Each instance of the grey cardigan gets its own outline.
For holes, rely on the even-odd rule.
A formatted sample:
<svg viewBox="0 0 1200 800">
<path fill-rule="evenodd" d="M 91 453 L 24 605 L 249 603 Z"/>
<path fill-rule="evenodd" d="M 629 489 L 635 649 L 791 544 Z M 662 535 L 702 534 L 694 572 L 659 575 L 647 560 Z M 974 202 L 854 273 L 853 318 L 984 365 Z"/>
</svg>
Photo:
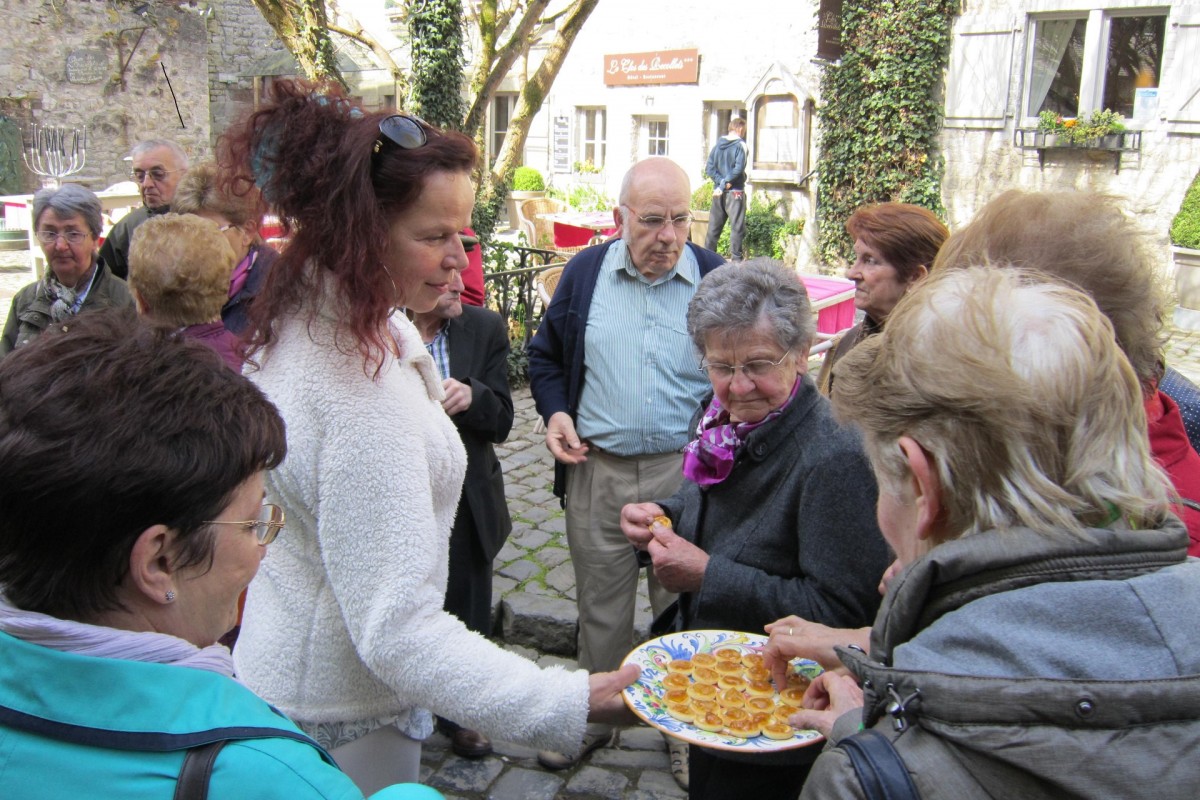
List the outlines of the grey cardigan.
<svg viewBox="0 0 1200 800">
<path fill-rule="evenodd" d="M 687 480 L 673 497 L 659 502 L 679 535 L 699 545 L 710 557 L 700 590 L 679 597 L 683 629 L 719 628 L 762 633 L 764 625 L 790 614 L 835 627 L 861 627 L 871 623 L 881 600 L 876 587 L 892 558 L 875 521 L 877 486 L 857 433 L 836 423 L 829 404 L 807 377 L 782 416 L 751 432 L 738 455 L 730 475 L 721 483 L 705 488 Z"/>
</svg>

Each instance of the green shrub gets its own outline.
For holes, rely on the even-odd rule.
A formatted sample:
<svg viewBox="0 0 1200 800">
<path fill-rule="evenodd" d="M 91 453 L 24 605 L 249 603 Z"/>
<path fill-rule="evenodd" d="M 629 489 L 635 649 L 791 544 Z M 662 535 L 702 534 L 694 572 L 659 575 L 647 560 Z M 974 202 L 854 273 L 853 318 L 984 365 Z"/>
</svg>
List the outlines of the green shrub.
<svg viewBox="0 0 1200 800">
<path fill-rule="evenodd" d="M 746 228 L 743 240 L 743 254 L 744 258 L 759 257 L 769 257 L 780 260 L 784 257 L 786 237 L 800 234 L 803 229 L 803 221 L 786 219 L 787 203 L 783 198 L 772 202 L 759 192 L 752 196 L 746 215 Z M 716 250 L 727 257 L 731 255 L 730 240 L 730 229 L 728 223 L 723 229 Z"/>
<path fill-rule="evenodd" d="M 536 168 L 525 166 L 521 166 L 514 170 L 512 188 L 515 191 L 544 191 L 546 187 L 544 179 L 541 173 Z"/>
<path fill-rule="evenodd" d="M 711 210 L 713 199 L 714 184 L 711 179 L 706 178 L 693 193 L 691 200 L 691 209 L 696 210 L 707 211 Z"/>
<path fill-rule="evenodd" d="M 548 192 L 549 197 L 560 200 L 572 208 L 579 211 L 611 211 L 616 204 L 604 191 L 591 184 L 572 185 L 568 192 L 552 187 Z"/>
<path fill-rule="evenodd" d="M 1171 224 L 1170 233 L 1171 243 L 1177 246 L 1190 249 L 1200 249 L 1200 174 L 1197 174 L 1188 189 L 1178 211 Z"/>
<path fill-rule="evenodd" d="M 529 384 L 528 355 L 523 339 L 519 337 L 510 341 L 510 347 L 507 359 L 507 375 L 510 389 L 518 389 Z"/>
</svg>

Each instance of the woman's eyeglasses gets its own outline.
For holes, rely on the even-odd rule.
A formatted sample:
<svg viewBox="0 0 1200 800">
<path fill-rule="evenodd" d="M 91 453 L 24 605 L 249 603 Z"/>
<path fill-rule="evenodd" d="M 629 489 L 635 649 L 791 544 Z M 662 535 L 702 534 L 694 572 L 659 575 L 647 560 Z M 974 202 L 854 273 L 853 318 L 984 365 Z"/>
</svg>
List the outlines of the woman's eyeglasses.
<svg viewBox="0 0 1200 800">
<path fill-rule="evenodd" d="M 54 245 L 60 237 L 66 241 L 69 245 L 77 245 L 84 241 L 89 235 L 88 232 L 73 230 L 61 232 L 46 230 L 41 230 L 36 232 L 37 239 L 44 245 Z"/>
<path fill-rule="evenodd" d="M 732 380 L 739 368 L 746 377 L 752 381 L 760 380 L 767 377 L 773 373 L 791 353 L 789 349 L 777 362 L 764 359 L 754 360 L 738 365 L 732 365 L 717 363 L 702 363 L 699 369 L 708 374 L 710 380 L 719 381 L 727 381 Z"/>
<path fill-rule="evenodd" d="M 425 145 L 428 140 L 425 124 L 419 118 L 402 114 L 394 114 L 382 119 L 379 124 L 380 138 L 376 139 L 373 152 L 378 153 L 383 145 L 383 136 L 402 149 L 416 149 Z"/>
<path fill-rule="evenodd" d="M 285 514 L 282 508 L 276 505 L 267 503 L 263 505 L 258 520 L 239 521 L 221 520 L 212 520 L 202 521 L 202 524 L 224 524 L 239 525 L 247 529 L 253 529 L 259 544 L 265 546 L 274 541 L 280 531 L 285 525 Z"/>
</svg>

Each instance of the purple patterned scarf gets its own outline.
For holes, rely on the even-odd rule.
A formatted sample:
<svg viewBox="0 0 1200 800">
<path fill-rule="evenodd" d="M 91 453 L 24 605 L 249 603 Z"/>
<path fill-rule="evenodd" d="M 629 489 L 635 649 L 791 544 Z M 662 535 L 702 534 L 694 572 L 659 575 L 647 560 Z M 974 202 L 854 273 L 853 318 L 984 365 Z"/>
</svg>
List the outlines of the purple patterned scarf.
<svg viewBox="0 0 1200 800">
<path fill-rule="evenodd" d="M 803 380 L 802 376 L 798 376 L 788 397 L 781 407 L 770 412 L 760 421 L 751 423 L 730 421 L 729 415 L 715 395 L 697 426 L 697 438 L 688 443 L 684 450 L 683 473 L 686 478 L 701 486 L 715 485 L 726 479 L 731 471 L 738 451 L 744 443 L 750 432 L 780 416 L 795 397 Z"/>
</svg>

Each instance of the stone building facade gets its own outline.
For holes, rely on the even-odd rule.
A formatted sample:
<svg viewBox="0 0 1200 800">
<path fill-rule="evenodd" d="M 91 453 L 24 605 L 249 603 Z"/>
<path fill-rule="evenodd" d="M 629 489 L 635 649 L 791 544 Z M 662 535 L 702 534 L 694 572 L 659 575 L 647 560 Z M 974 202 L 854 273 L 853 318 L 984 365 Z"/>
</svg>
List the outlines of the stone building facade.
<svg viewBox="0 0 1200 800">
<path fill-rule="evenodd" d="M 27 135 L 31 123 L 87 130 L 86 168 L 70 179 L 97 190 L 127 179 L 129 149 L 138 141 L 151 138 L 173 138 L 195 161 L 211 155 L 216 136 L 234 118 L 253 104 L 254 67 L 265 57 L 284 48 L 250 0 L 159 0 L 153 3 L 121 0 L 0 0 L 7 26 L 5 55 L 0 60 L 0 112 L 10 125 Z M 16 186 L 5 186 L 6 192 L 30 191 L 38 186 L 37 177 L 19 168 Z"/>
<path fill-rule="evenodd" d="M 943 197 L 951 227 L 965 223 L 989 198 L 1007 189 L 1089 189 L 1119 195 L 1161 247 L 1164 266 L 1167 261 L 1167 229 L 1200 163 L 1200 0 L 971 0 L 957 20 L 945 85 L 946 119 L 940 142 L 945 161 Z M 675 5 L 626 0 L 609 0 L 598 5 L 577 39 L 533 127 L 525 158 L 562 188 L 591 182 L 615 198 L 622 173 L 638 158 L 657 152 L 678 161 L 697 184 L 708 148 L 722 133 L 730 112 L 747 115 L 752 162 L 750 190 L 789 199 L 791 216 L 806 219 L 805 237 L 815 241 L 816 152 L 819 129 L 812 113 L 819 103 L 818 0 L 785 6 L 766 0 L 691 0 L 685 12 Z M 1121 105 L 1129 129 L 1118 150 L 1034 148 L 1037 108 L 1050 80 L 1065 100 L 1059 103 L 1065 116 L 1076 116 L 1111 105 Z M 604 77 L 612 57 L 640 62 L 681 51 L 697 58 L 698 70 L 661 82 L 614 85 Z M 1130 85 L 1115 94 L 1104 87 L 1121 79 L 1114 62 L 1139 49 L 1138 88 L 1144 89 L 1135 116 Z M 516 94 L 507 94 L 492 103 L 489 143 L 507 118 Z M 599 172 L 578 171 L 588 160 Z M 816 263 L 801 261 L 802 268 L 816 270 Z"/>
</svg>

